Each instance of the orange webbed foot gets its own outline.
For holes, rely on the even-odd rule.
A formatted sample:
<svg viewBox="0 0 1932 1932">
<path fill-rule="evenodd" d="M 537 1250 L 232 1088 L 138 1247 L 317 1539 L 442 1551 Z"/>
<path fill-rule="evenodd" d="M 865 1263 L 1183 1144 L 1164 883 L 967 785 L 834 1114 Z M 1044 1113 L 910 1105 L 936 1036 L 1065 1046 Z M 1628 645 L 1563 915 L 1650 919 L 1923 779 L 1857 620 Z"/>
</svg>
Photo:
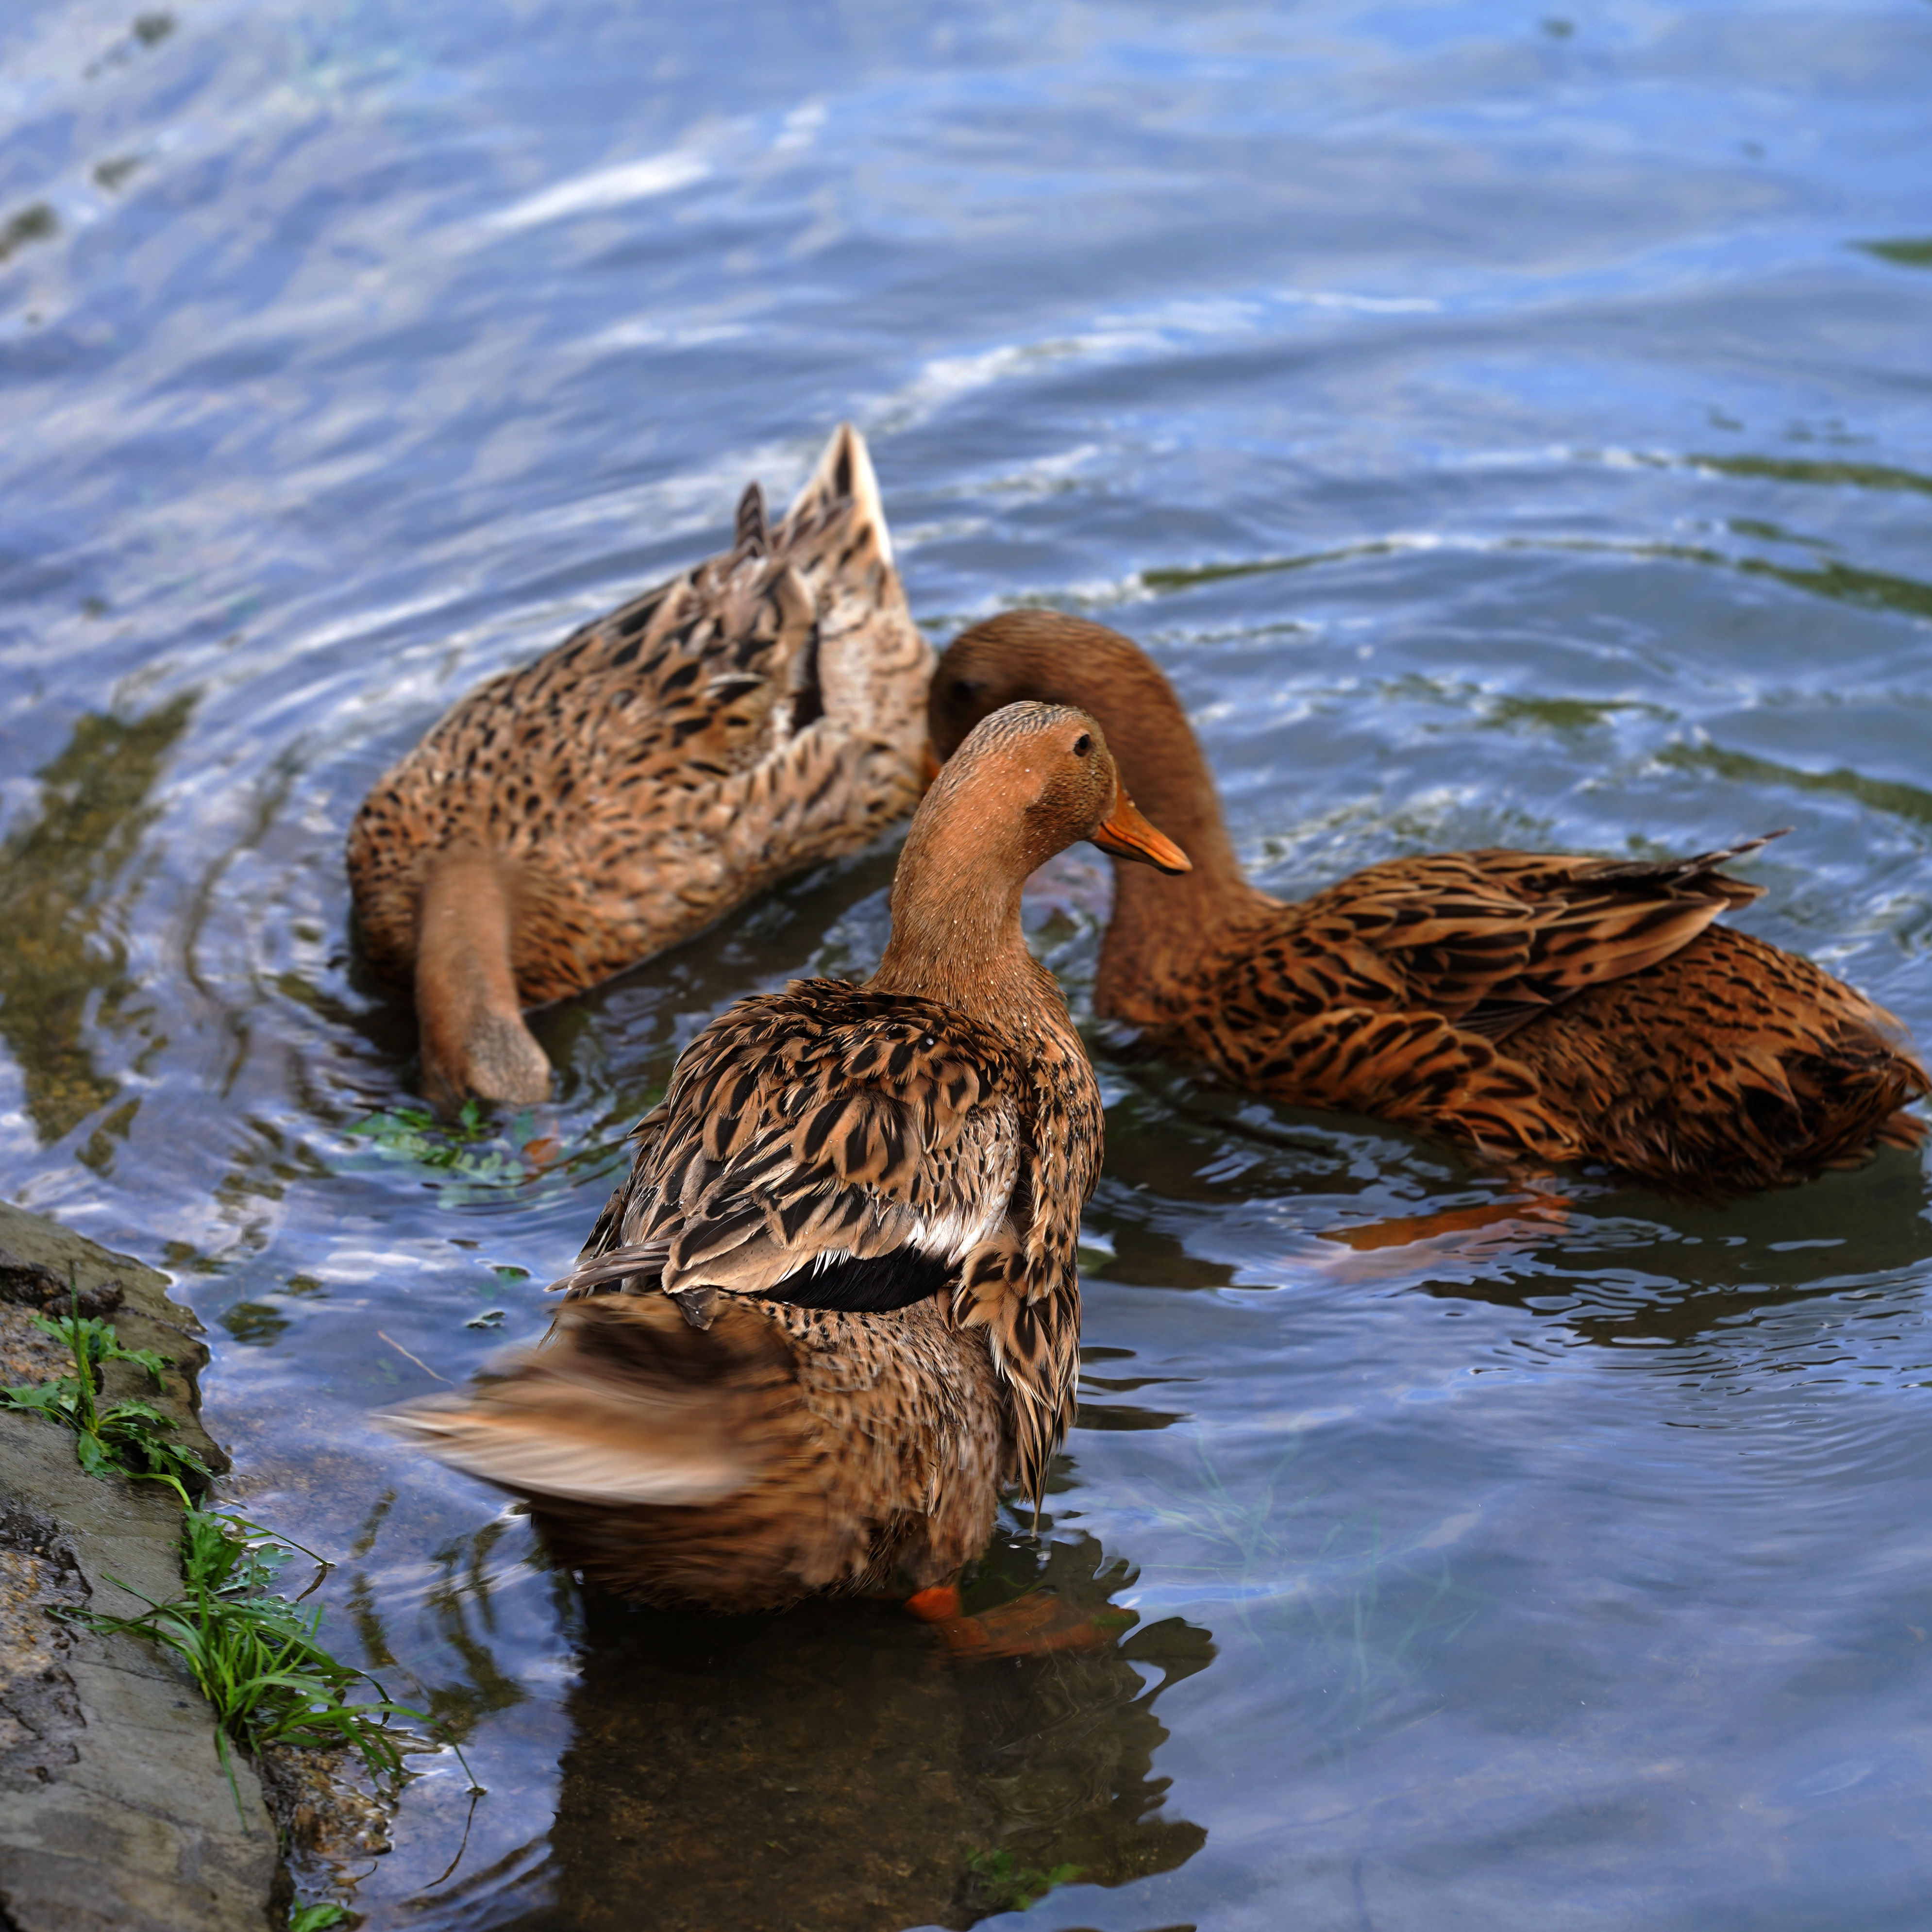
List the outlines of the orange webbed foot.
<svg viewBox="0 0 1932 1932">
<path fill-rule="evenodd" d="M 920 1621 L 934 1623 L 959 1618 L 962 1607 L 961 1593 L 956 1585 L 949 1583 L 924 1588 L 904 1600 L 903 1606 Z"/>
<path fill-rule="evenodd" d="M 1046 1654 L 1054 1652 L 1092 1650 L 1109 1644 L 1136 1619 L 1132 1612 L 1106 1606 L 1097 1611 L 1081 1606 L 1052 1589 L 1036 1589 L 1012 1601 L 970 1616 L 960 1612 L 958 1592 L 949 1587 L 920 1592 L 908 1607 L 926 1598 L 935 1600 L 932 1607 L 914 1611 L 935 1625 L 938 1634 L 953 1655 L 969 1660 Z M 950 1612 L 940 1612 L 936 1600 L 950 1594 L 953 1606 Z"/>
</svg>

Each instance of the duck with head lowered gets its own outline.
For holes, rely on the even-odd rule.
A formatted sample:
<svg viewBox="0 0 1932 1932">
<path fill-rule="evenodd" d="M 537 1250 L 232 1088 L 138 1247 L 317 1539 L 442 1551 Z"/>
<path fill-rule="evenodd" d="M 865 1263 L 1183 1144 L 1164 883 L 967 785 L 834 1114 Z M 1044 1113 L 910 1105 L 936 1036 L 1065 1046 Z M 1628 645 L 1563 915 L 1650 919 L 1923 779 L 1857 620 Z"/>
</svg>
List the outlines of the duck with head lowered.
<svg viewBox="0 0 1932 1932">
<path fill-rule="evenodd" d="M 1719 868 L 1764 842 L 1660 863 L 1490 849 L 1391 860 L 1370 867 L 1300 902 L 1284 903 L 1247 884 L 1225 828 L 1208 767 L 1174 692 L 1155 664 L 1130 640 L 1099 624 L 1044 610 L 1018 610 L 974 625 L 954 639 L 935 671 L 928 710 L 934 752 L 944 758 L 987 713 L 1022 698 L 1083 706 L 1102 723 L 1126 786 L 1194 861 L 1189 875 L 1169 881 L 1120 867 L 1095 982 L 1094 1006 L 1241 1086 L 1294 1105 L 1384 1117 L 1507 1168 L 1595 1161 L 1679 1193 L 1720 1195 L 1796 1180 L 1862 1155 L 1876 1142 L 1916 1145 L 1926 1126 L 1902 1108 L 1928 1092 L 1928 1075 L 1881 1009 L 1805 959 L 1713 922 L 1761 892 Z"/>
<path fill-rule="evenodd" d="M 730 1006 L 680 1057 L 664 1101 L 636 1129 L 637 1155 L 562 1288 L 566 1298 L 547 1340 L 467 1393 L 412 1403 L 392 1423 L 442 1460 L 523 1496 L 558 1558 L 603 1588 L 644 1600 L 732 1610 L 778 1606 L 811 1593 L 938 1590 L 990 1535 L 999 1488 L 1013 1482 L 1037 1504 L 1072 1409 L 1080 1325 L 1076 1236 L 1102 1157 L 1102 1112 L 1094 1076 L 1055 982 L 1024 946 L 1020 896 L 1028 874 L 1070 843 L 1087 838 L 1118 857 L 1180 872 L 1187 858 L 1136 810 L 1095 722 L 1071 707 L 1025 702 L 1000 710 L 968 734 L 915 814 L 892 887 L 890 943 L 868 982 L 806 980 Z"/>
<path fill-rule="evenodd" d="M 464 698 L 373 787 L 352 824 L 346 856 L 362 948 L 377 970 L 413 988 L 425 1094 L 447 1112 L 470 1096 L 524 1105 L 548 1096 L 551 1070 L 521 1011 L 582 990 L 685 939 L 790 872 L 860 847 L 916 803 L 924 770 L 923 698 L 932 656 L 908 614 L 866 446 L 850 424 L 838 428 L 783 520 L 770 526 L 755 482 L 740 500 L 733 548 L 584 626 L 534 663 L 493 679 Z"/>
</svg>

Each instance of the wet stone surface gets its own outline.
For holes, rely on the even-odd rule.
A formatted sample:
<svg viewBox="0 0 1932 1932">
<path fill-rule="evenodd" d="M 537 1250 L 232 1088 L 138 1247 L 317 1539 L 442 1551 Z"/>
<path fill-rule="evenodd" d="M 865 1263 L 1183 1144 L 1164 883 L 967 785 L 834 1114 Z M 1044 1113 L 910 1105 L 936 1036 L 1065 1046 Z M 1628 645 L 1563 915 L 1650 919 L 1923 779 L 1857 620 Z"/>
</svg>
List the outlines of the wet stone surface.
<svg viewBox="0 0 1932 1932">
<path fill-rule="evenodd" d="M 286 1892 L 273 1826 L 253 1769 L 238 1759 L 234 1792 L 222 1772 L 212 1713 L 184 1667 L 134 1640 L 64 1627 L 48 1613 L 62 1604 L 130 1614 L 142 1606 L 131 1590 L 163 1598 L 178 1590 L 178 1506 L 164 1490 L 82 1472 L 68 1430 L 35 1415 L 0 1412 L 0 1922 L 16 1932 L 260 1932 Z M 214 1466 L 225 1462 L 196 1419 L 192 1372 L 206 1358 L 191 1316 L 167 1300 L 161 1276 L 56 1226 L 0 1204 L 0 1246 L 64 1280 L 70 1268 L 98 1307 L 109 1282 L 120 1286 L 116 1330 L 130 1346 L 158 1348 L 176 1364 L 157 1400 Z M 0 1366 L 10 1382 L 44 1380 L 67 1366 L 62 1351 L 34 1331 L 20 1306 L 0 1304 Z M 110 1365 L 106 1394 L 133 1393 L 124 1365 Z"/>
<path fill-rule="evenodd" d="M 74 1640 L 70 1630 L 48 1612 L 57 1606 L 81 1605 L 88 1594 L 76 1555 L 57 1521 L 17 1496 L 0 1496 L 0 1788 L 26 1780 L 50 1783 L 77 1758 L 75 1736 L 83 1722 L 79 1696 L 64 1661 Z"/>
<path fill-rule="evenodd" d="M 35 1325 L 31 1311 L 20 1306 L 0 1304 L 0 1382 L 9 1385 L 29 1384 L 55 1378 L 71 1367 L 70 1356 L 64 1346 Z"/>
</svg>

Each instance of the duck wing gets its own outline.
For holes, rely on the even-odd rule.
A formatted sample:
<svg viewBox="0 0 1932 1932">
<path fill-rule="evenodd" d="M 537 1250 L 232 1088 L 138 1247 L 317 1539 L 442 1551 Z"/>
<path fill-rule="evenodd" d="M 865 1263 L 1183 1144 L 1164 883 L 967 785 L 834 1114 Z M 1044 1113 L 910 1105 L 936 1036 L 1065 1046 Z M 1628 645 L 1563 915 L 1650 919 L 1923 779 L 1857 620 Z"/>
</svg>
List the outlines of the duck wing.
<svg viewBox="0 0 1932 1932">
<path fill-rule="evenodd" d="M 1516 1058 L 1512 1034 L 1591 988 L 1623 980 L 1682 951 L 1725 910 L 1757 898 L 1760 889 L 1727 877 L 1719 867 L 1762 846 L 1762 838 L 1691 858 L 1650 863 L 1496 850 L 1442 854 L 1378 864 L 1275 915 L 1273 924 L 1230 963 L 1219 1011 L 1198 1024 L 1209 1054 L 1244 1082 L 1295 1103 L 1376 1115 L 1471 1142 L 1490 1157 L 1562 1163 L 1589 1151 L 1588 1128 L 1554 1101 L 1536 1072 Z"/>
<path fill-rule="evenodd" d="M 1585 1124 L 1591 1154 L 1682 1192 L 1718 1193 L 1780 1184 L 1861 1159 L 1874 1142 L 1912 1147 L 1924 1136 L 1924 1123 L 1901 1111 L 1932 1088 L 1892 1016 L 1808 960 L 1720 925 L 1654 971 L 1588 987 L 1508 1042 L 1508 1052 L 1564 1117 Z"/>
<path fill-rule="evenodd" d="M 746 770 L 840 706 L 826 682 L 846 632 L 861 630 L 874 674 L 896 687 L 930 655 L 910 620 L 896 575 L 879 488 L 862 437 L 841 424 L 782 522 L 772 530 L 759 484 L 748 485 L 738 504 L 733 547 L 586 625 L 542 659 L 483 688 L 532 720 L 548 717 L 552 736 L 563 712 L 590 706 L 588 739 L 608 758 L 617 796 L 672 772 L 720 778 Z"/>
<path fill-rule="evenodd" d="M 1763 889 L 1726 876 L 1720 866 L 1760 849 L 1778 833 L 1675 861 L 1631 862 L 1492 849 L 1395 861 L 1367 868 L 1297 908 L 1324 947 L 1313 948 L 1316 971 L 1323 949 L 1360 965 L 1366 986 L 1380 992 L 1393 975 L 1408 1010 L 1437 1014 L 1460 1030 L 1496 1041 L 1586 988 L 1634 974 L 1683 949 L 1724 911 L 1756 899 Z"/>
<path fill-rule="evenodd" d="M 956 1283 L 965 1262 L 1008 1220 L 1026 1138 L 1015 1059 L 998 1036 L 938 1002 L 821 980 L 796 982 L 783 993 L 742 1000 L 704 1030 L 682 1058 L 665 1099 L 639 1126 L 632 1169 L 561 1288 L 579 1296 L 623 1278 L 674 1297 L 695 1323 L 706 1322 L 717 1296 L 754 1296 L 810 1308 L 889 1313 Z"/>
<path fill-rule="evenodd" d="M 1076 1036 L 1042 1028 L 1024 1060 L 998 1034 L 935 1001 L 825 981 L 806 981 L 780 994 L 742 1001 L 701 1034 L 682 1058 L 666 1099 L 639 1126 L 634 1165 L 562 1288 L 580 1296 L 620 1279 L 670 1295 L 695 1324 L 711 1321 L 721 1298 L 752 1295 L 804 1308 L 885 1316 L 950 1289 L 953 1322 L 985 1331 L 997 1375 L 1012 1400 L 1016 1478 L 1036 1496 L 1071 1416 L 1080 1330 L 1076 1252 L 1081 1210 L 1096 1178 L 1104 1126 L 1098 1090 Z"/>
<path fill-rule="evenodd" d="M 1014 1245 L 1006 1228 L 1026 1138 L 1012 1056 L 994 1034 L 938 1003 L 820 980 L 740 1002 L 706 1028 L 682 1056 L 665 1100 L 639 1124 L 632 1172 L 604 1209 L 574 1268 L 556 1285 L 567 1298 L 544 1345 L 511 1357 L 474 1390 L 412 1402 L 384 1419 L 443 1460 L 524 1493 L 603 1503 L 695 1505 L 745 1491 L 812 1457 L 798 1397 L 805 1382 L 836 1406 L 841 1369 L 895 1389 L 896 1330 L 859 1338 L 834 1320 L 800 1342 L 800 1322 L 757 1304 L 886 1318 L 941 1295 L 981 1249 Z M 852 1347 L 871 1360 L 827 1360 Z"/>
<path fill-rule="evenodd" d="M 662 782 L 666 770 L 710 765 L 717 777 L 746 768 L 823 712 L 813 664 L 817 607 L 810 588 L 796 569 L 768 553 L 760 505 L 741 512 L 737 545 L 586 626 L 550 655 L 508 677 L 494 698 L 519 716 L 575 728 L 574 744 L 598 760 L 599 778 L 626 811 L 635 808 L 628 794 Z"/>
<path fill-rule="evenodd" d="M 1070 1027 L 1042 1028 L 1035 1038 L 1036 1054 L 1024 1070 L 1021 1144 L 1006 1217 L 963 1262 L 952 1299 L 953 1319 L 962 1328 L 984 1329 L 996 1372 L 1012 1400 L 1014 1478 L 1039 1510 L 1052 1456 L 1074 1415 L 1081 1319 L 1077 1254 L 1082 1210 L 1096 1184 L 1104 1144 L 1104 1114 L 1099 1089 L 1085 1053 Z"/>
<path fill-rule="evenodd" d="M 790 1354 L 766 1323 L 728 1320 L 700 1334 L 661 1298 L 614 1296 L 566 1306 L 542 1346 L 502 1352 L 470 1388 L 416 1400 L 381 1414 L 382 1425 L 456 1468 L 527 1496 L 616 1505 L 699 1506 L 745 1491 L 797 1456 L 795 1382 Z"/>
</svg>

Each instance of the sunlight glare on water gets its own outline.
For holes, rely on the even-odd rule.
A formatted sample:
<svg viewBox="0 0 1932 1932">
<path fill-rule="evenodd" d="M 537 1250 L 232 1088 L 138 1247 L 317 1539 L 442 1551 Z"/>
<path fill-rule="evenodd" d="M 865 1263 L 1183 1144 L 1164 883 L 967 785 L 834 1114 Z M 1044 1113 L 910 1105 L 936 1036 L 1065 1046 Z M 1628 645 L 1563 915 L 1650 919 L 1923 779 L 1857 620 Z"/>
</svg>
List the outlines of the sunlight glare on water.
<svg viewBox="0 0 1932 1932">
<path fill-rule="evenodd" d="M 878 958 L 895 842 L 804 878 L 536 1025 L 562 1076 L 555 1104 L 454 1136 L 414 1121 L 412 1024 L 355 960 L 342 842 L 365 788 L 462 692 L 728 538 L 745 482 L 782 500 L 842 416 L 869 436 L 914 610 L 933 638 L 1018 600 L 1096 615 L 1150 648 L 1190 706 L 1256 878 L 1294 895 L 1373 860 L 1458 844 L 1688 853 L 1786 824 L 1738 924 L 1850 978 L 1932 1042 L 1932 238 L 1923 190 L 1932 14 L 1920 0 L 1505 9 L 1474 4 L 604 6 L 422 0 L 32 0 L 0 16 L 0 1187 L 171 1270 L 216 1340 L 207 1405 L 250 1510 L 337 1556 L 326 1631 L 460 1736 L 489 1794 L 473 1813 L 444 1759 L 406 1788 L 389 1854 L 333 1872 L 372 1927 L 841 1928 L 1001 1923 L 1064 1928 L 1873 1928 L 1919 1923 L 1932 1883 L 1932 1472 L 1928 1182 L 1909 1154 L 1720 1210 L 1582 1178 L 1530 1200 L 1390 1128 L 1270 1107 L 1094 1041 L 1108 1103 L 1108 1166 L 1088 1220 L 1085 1394 L 1036 1552 L 1011 1523 L 973 1588 L 993 1601 L 1034 1576 L 1132 1624 L 1114 1648 L 988 1666 L 940 1661 L 927 1631 L 878 1605 L 732 1622 L 583 1603 L 500 1498 L 374 1433 L 364 1418 L 532 1336 L 680 1048 L 732 998 Z M 1084 847 L 1036 882 L 1030 929 L 1084 1018 L 1107 880 Z"/>
</svg>

